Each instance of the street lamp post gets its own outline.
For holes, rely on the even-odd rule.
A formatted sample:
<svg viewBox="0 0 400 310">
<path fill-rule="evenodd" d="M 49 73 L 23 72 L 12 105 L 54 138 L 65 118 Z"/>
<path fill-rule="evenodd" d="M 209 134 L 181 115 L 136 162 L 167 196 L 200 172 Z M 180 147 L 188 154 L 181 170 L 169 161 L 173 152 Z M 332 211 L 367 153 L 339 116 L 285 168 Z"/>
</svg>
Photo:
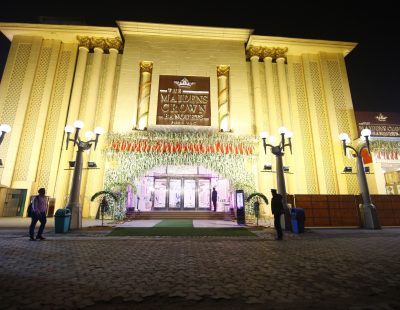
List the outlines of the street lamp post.
<svg viewBox="0 0 400 310">
<path fill-rule="evenodd" d="M 70 138 L 71 133 L 73 133 L 74 129 L 72 126 L 68 125 L 65 128 L 65 132 L 67 133 L 66 142 L 66 149 L 68 149 L 69 142 L 73 142 L 74 146 L 77 146 L 77 150 L 72 183 L 68 202 L 66 208 L 70 209 L 71 213 L 71 222 L 70 229 L 82 229 L 82 210 L 79 199 L 80 197 L 80 192 L 82 172 L 83 160 L 83 152 L 90 149 L 94 143 L 94 149 L 95 151 L 98 142 L 99 136 L 103 133 L 103 129 L 101 127 L 97 127 L 94 129 L 94 133 L 90 131 L 85 132 L 85 137 L 90 140 L 85 141 L 81 140 L 79 136 L 79 131 L 84 127 L 84 123 L 80 120 L 74 121 L 75 132 L 74 137 Z M 96 135 L 95 139 L 92 139 L 95 133 Z"/>
<path fill-rule="evenodd" d="M 279 127 L 278 131 L 281 136 L 281 142 L 277 145 L 273 145 L 275 142 L 275 136 L 269 136 L 269 142 L 271 143 L 266 143 L 266 139 L 268 136 L 267 132 L 262 132 L 261 135 L 262 140 L 265 154 L 267 153 L 267 146 L 271 148 L 271 152 L 276 158 L 276 169 L 277 185 L 277 189 L 278 193 L 282 195 L 282 200 L 284 209 L 285 225 L 285 230 L 290 232 L 290 211 L 287 202 L 287 195 L 284 174 L 283 161 L 284 151 L 285 147 L 289 147 L 291 155 L 292 153 L 292 148 L 291 139 L 293 134 L 284 127 Z M 287 143 L 285 142 L 285 135 L 287 139 Z"/>
<path fill-rule="evenodd" d="M 361 138 L 365 140 L 365 144 L 362 145 L 358 150 L 350 145 L 347 145 L 350 141 L 348 134 L 344 133 L 339 134 L 339 138 L 343 144 L 344 155 L 346 155 L 346 149 L 348 148 L 354 151 L 357 163 L 357 175 L 363 203 L 359 205 L 360 209 L 362 223 L 362 227 L 368 229 L 381 229 L 378 219 L 376 209 L 372 202 L 370 197 L 368 185 L 366 177 L 364 164 L 363 159 L 361 153 L 363 149 L 367 149 L 370 153 L 370 147 L 369 138 L 371 134 L 371 129 L 366 128 L 361 131 Z"/>
</svg>

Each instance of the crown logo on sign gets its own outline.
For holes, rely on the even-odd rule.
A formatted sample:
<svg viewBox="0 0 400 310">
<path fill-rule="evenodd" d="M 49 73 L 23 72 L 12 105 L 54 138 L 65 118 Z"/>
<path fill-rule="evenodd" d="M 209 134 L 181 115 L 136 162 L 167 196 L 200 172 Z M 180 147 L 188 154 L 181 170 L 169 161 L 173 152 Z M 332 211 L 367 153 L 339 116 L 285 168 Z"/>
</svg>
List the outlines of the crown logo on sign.
<svg viewBox="0 0 400 310">
<path fill-rule="evenodd" d="M 383 115 L 382 113 L 379 113 L 379 115 L 375 117 L 378 121 L 383 122 L 385 122 L 388 117 Z"/>
<path fill-rule="evenodd" d="M 193 85 L 197 83 L 195 82 L 190 82 L 185 76 L 182 80 L 178 81 L 174 81 L 174 85 L 175 83 L 178 87 L 185 88 L 189 88 Z"/>
</svg>

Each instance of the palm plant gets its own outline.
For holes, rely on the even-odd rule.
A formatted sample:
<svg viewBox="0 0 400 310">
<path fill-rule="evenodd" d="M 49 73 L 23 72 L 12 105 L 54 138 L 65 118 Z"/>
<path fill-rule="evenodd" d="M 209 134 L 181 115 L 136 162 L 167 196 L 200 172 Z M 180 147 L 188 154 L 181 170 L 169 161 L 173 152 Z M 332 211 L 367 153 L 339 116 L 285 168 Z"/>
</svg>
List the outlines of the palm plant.
<svg viewBox="0 0 400 310">
<path fill-rule="evenodd" d="M 102 222 L 102 226 L 103 226 L 104 220 L 104 213 L 106 213 L 109 209 L 109 201 L 106 199 L 111 199 L 116 203 L 118 202 L 118 198 L 117 195 L 110 191 L 104 190 L 102 191 L 97 192 L 91 197 L 91 201 L 93 201 L 97 198 L 101 199 L 100 202 L 100 209 Z"/>
</svg>

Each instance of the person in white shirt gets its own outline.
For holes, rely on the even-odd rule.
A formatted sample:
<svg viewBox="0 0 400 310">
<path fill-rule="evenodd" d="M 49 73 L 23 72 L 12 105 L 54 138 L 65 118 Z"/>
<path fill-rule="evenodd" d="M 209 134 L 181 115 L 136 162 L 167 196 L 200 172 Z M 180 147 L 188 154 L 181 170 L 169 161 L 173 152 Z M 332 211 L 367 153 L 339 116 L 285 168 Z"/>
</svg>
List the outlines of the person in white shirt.
<svg viewBox="0 0 400 310">
<path fill-rule="evenodd" d="M 29 233 L 30 239 L 31 241 L 40 240 L 44 240 L 46 239 L 42 236 L 47 220 L 46 216 L 47 210 L 47 200 L 45 194 L 45 188 L 40 188 L 38 191 L 39 195 L 35 197 L 34 198 L 32 204 L 33 209 L 33 213 L 31 219 L 31 223 L 29 229 Z M 35 239 L 34 235 L 35 231 L 35 226 L 38 221 L 40 222 L 40 226 Z"/>
</svg>

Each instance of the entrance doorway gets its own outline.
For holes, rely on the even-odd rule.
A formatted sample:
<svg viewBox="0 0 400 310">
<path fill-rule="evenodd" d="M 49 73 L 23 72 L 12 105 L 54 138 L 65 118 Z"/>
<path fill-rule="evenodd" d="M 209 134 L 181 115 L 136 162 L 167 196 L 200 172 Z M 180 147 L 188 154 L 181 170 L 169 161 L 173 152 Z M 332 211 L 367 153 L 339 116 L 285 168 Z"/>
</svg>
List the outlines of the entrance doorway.
<svg viewBox="0 0 400 310">
<path fill-rule="evenodd" d="M 173 165 L 155 167 L 147 172 L 144 176 L 140 178 L 136 184 L 137 188 L 136 192 L 127 201 L 126 208 L 134 208 L 143 212 L 160 211 L 211 211 L 211 191 L 214 186 L 218 192 L 217 203 L 217 212 L 225 212 L 229 211 L 231 199 L 231 192 L 229 180 L 221 176 L 217 173 L 201 166 Z"/>
<path fill-rule="evenodd" d="M 179 210 L 183 211 L 188 210 L 209 210 L 211 205 L 211 179 L 206 178 L 180 177 L 174 176 L 172 177 L 154 178 L 154 189 L 153 210 Z"/>
</svg>

